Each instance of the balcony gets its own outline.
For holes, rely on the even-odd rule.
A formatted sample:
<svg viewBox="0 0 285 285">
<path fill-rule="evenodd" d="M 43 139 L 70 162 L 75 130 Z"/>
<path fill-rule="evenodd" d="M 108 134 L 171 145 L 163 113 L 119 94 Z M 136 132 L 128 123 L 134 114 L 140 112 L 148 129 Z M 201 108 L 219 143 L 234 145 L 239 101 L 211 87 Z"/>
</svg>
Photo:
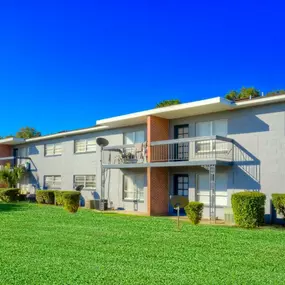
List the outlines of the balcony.
<svg viewBox="0 0 285 285">
<path fill-rule="evenodd" d="M 208 164 L 221 165 L 230 165 L 233 161 L 233 140 L 219 136 L 212 136 L 210 137 L 201 137 L 177 139 L 151 142 L 149 152 L 146 143 L 132 145 L 110 146 L 103 148 L 103 164 L 105 168 L 127 168 L 152 167 L 181 166 L 210 165 Z M 147 157 L 148 153 L 151 154 L 149 158 Z"/>
</svg>

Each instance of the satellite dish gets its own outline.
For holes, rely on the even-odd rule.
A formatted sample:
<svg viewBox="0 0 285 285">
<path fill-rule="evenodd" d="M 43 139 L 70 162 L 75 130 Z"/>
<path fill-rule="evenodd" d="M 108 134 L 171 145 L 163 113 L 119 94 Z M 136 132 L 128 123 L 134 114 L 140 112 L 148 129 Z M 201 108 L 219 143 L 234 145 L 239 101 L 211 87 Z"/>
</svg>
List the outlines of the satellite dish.
<svg viewBox="0 0 285 285">
<path fill-rule="evenodd" d="M 185 207 L 189 202 L 187 197 L 183 196 L 175 195 L 174 196 L 170 196 L 170 202 L 173 208 L 177 210 L 177 224 L 178 230 L 180 230 L 179 221 L 180 209 Z"/>
<path fill-rule="evenodd" d="M 109 141 L 108 140 L 104 138 L 98 137 L 96 140 L 97 145 L 101 146 L 99 147 L 104 147 L 108 145 L 109 143 Z"/>
<path fill-rule="evenodd" d="M 82 191 L 84 187 L 84 185 L 79 185 L 74 189 L 77 191 Z"/>
<path fill-rule="evenodd" d="M 184 208 L 189 203 L 188 198 L 184 196 L 175 195 L 170 197 L 170 202 L 173 208 Z"/>
</svg>

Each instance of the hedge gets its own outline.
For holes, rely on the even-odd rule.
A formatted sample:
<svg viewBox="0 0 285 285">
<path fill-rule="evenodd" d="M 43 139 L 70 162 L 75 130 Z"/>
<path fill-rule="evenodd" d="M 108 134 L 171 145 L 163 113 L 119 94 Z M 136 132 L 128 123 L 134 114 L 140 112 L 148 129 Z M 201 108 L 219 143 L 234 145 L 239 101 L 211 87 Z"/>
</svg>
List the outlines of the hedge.
<svg viewBox="0 0 285 285">
<path fill-rule="evenodd" d="M 202 216 L 204 204 L 200 202 L 196 202 L 192 201 L 194 202 L 189 202 L 189 204 L 184 208 L 187 215 L 189 219 L 192 223 L 193 224 L 199 224 L 202 218 Z"/>
<path fill-rule="evenodd" d="M 50 190 L 37 190 L 36 193 L 36 201 L 41 204 L 54 204 L 54 191 Z"/>
<path fill-rule="evenodd" d="M 285 219 L 285 194 L 272 194 L 272 202 L 277 213 L 283 216 L 283 219 Z"/>
<path fill-rule="evenodd" d="M 76 191 L 61 191 L 63 192 L 62 197 L 63 201 L 63 205 L 64 209 L 72 213 L 76 213 L 79 207 L 80 196 L 80 192 Z"/>
<path fill-rule="evenodd" d="M 55 192 L 54 190 L 55 200 L 55 204 L 58 205 L 63 205 L 63 193 L 66 191 L 57 190 Z"/>
<path fill-rule="evenodd" d="M 265 194 L 258 192 L 254 192 L 247 191 L 243 192 L 240 192 L 233 194 L 231 199 L 235 222 L 238 226 L 246 228 L 253 228 L 260 225 L 264 224 L 265 206 L 265 202 L 266 198 Z"/>
<path fill-rule="evenodd" d="M 6 202 L 13 202 L 18 200 L 18 196 L 20 191 L 20 189 L 16 188 L 4 188 L 0 189 L 0 200 Z"/>
</svg>

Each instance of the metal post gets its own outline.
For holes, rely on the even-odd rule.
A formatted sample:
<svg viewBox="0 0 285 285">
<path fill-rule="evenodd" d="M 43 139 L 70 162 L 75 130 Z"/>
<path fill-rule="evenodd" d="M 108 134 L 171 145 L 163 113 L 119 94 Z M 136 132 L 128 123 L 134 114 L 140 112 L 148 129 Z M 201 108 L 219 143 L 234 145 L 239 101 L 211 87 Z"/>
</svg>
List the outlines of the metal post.
<svg viewBox="0 0 285 285">
<path fill-rule="evenodd" d="M 180 220 L 179 221 L 180 215 L 180 206 L 178 203 L 177 208 L 177 226 L 179 231 L 180 229 L 180 224 L 179 226 Z"/>
<path fill-rule="evenodd" d="M 105 180 L 104 182 L 105 178 L 105 173 L 103 172 L 105 172 L 103 168 L 103 146 L 100 146 L 100 159 L 101 175 L 101 197 L 100 210 L 104 211 L 104 207 L 105 191 L 105 184 L 104 186 Z"/>
<path fill-rule="evenodd" d="M 210 214 L 210 220 L 212 223 L 213 219 L 215 223 L 216 221 L 216 166 L 214 165 L 210 165 L 209 168 L 209 176 L 210 194 L 210 208 L 209 206 Z"/>
</svg>

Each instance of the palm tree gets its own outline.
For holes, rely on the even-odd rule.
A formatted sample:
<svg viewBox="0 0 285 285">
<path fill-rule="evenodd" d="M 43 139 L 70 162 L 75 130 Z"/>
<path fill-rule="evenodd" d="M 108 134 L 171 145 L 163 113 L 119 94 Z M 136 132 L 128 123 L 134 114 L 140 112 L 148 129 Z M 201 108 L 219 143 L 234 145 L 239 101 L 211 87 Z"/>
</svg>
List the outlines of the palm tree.
<svg viewBox="0 0 285 285">
<path fill-rule="evenodd" d="M 25 169 L 23 166 L 19 166 L 12 168 L 11 169 L 10 164 L 6 164 L 3 169 L 0 170 L 0 182 L 7 184 L 9 188 L 15 188 L 24 175 L 26 170 Z"/>
</svg>

